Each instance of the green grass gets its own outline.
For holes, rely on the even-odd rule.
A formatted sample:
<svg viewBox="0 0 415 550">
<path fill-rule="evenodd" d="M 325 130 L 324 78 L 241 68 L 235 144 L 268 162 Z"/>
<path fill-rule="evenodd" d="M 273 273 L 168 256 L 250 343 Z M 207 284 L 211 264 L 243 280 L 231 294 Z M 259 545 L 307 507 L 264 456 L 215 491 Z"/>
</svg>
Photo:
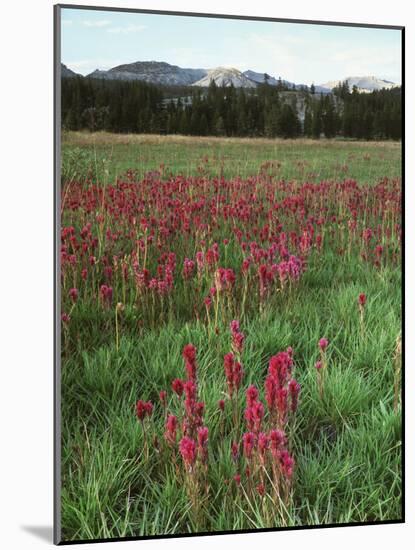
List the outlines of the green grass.
<svg viewBox="0 0 415 550">
<path fill-rule="evenodd" d="M 235 472 L 229 450 L 234 433 L 228 418 L 222 431 L 217 402 L 224 394 L 223 355 L 230 350 L 228 327 L 220 324 L 218 334 L 180 310 L 164 325 L 134 330 L 136 312 L 125 310 L 118 352 L 115 346 L 115 333 L 112 315 L 103 322 L 98 309 L 89 303 L 77 305 L 71 336 L 62 361 L 62 521 L 64 540 L 186 533 L 197 531 L 219 531 L 293 525 L 315 525 L 401 519 L 402 499 L 401 462 L 401 414 L 393 408 L 395 345 L 401 330 L 401 268 L 388 264 L 380 270 L 362 263 L 355 254 L 350 260 L 329 253 L 312 256 L 308 269 L 296 289 L 272 303 L 261 318 L 250 313 L 241 323 L 246 339 L 243 361 L 245 372 L 244 387 L 253 382 L 261 389 L 270 356 L 290 346 L 294 348 L 295 375 L 302 387 L 299 409 L 290 432 L 296 464 L 293 500 L 285 515 L 265 517 L 260 499 L 249 499 L 230 482 Z M 225 159 L 223 174 L 244 175 L 257 173 L 261 164 L 269 159 L 282 162 L 279 177 L 308 179 L 298 168 L 297 161 L 306 160 L 316 180 L 355 177 L 361 183 L 373 183 L 385 176 L 400 176 L 400 150 L 397 144 L 285 141 L 226 140 L 160 139 L 144 137 L 122 137 L 96 136 L 95 152 L 93 146 L 94 135 L 64 135 L 64 152 L 87 147 L 84 170 L 91 156 L 110 159 L 106 178 L 110 183 L 114 175 L 132 167 L 142 174 L 164 162 L 174 173 L 196 174 L 201 158 Z M 154 429 L 161 441 L 165 423 L 157 395 L 161 389 L 170 389 L 172 379 L 184 376 L 181 348 L 191 341 L 198 349 L 200 398 L 206 402 L 206 423 L 210 430 L 209 498 L 203 504 L 205 513 L 202 524 L 195 521 L 182 479 L 157 444 L 151 445 L 148 459 L 144 454 L 143 433 L 133 411 L 138 397 L 155 402 Z M 317 343 L 323 335 L 329 339 L 327 376 L 323 400 L 319 395 L 314 365 L 319 356 Z M 357 297 L 363 291 L 367 296 L 363 331 L 360 325 Z M 214 160 L 210 175 L 220 170 L 220 160 Z M 340 176 L 338 165 L 348 164 L 348 172 Z M 176 410 L 175 398 L 169 393 L 169 408 Z"/>
<path fill-rule="evenodd" d="M 157 170 L 164 164 L 164 174 L 198 175 L 198 168 L 202 168 L 207 175 L 231 177 L 237 176 L 246 177 L 258 174 L 262 167 L 268 173 L 278 174 L 279 178 L 301 181 L 340 180 L 346 178 L 357 179 L 360 183 L 373 182 L 385 177 L 398 177 L 401 173 L 401 144 L 397 142 L 368 142 L 333 140 L 298 140 L 234 138 L 204 138 L 180 136 L 125 135 L 120 134 L 68 132 L 63 134 L 63 157 L 66 179 L 77 178 L 90 168 L 92 174 L 102 180 L 113 182 L 117 176 L 121 176 L 129 169 L 136 169 L 139 178 L 149 171 Z M 276 164 L 267 168 L 262 165 L 270 161 Z M 203 162 L 207 156 L 208 162 Z"/>
</svg>

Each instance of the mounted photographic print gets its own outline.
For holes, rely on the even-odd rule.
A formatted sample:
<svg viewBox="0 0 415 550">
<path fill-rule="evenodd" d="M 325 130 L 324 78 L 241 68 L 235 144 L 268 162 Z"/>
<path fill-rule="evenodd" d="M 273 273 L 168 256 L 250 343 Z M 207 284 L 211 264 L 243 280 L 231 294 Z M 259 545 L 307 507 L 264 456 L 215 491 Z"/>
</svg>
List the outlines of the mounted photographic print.
<svg viewBox="0 0 415 550">
<path fill-rule="evenodd" d="M 403 27 L 257 18 L 247 17 L 55 5 L 55 212 L 56 218 L 55 543 L 65 543 L 403 522 L 402 339 Z"/>
</svg>

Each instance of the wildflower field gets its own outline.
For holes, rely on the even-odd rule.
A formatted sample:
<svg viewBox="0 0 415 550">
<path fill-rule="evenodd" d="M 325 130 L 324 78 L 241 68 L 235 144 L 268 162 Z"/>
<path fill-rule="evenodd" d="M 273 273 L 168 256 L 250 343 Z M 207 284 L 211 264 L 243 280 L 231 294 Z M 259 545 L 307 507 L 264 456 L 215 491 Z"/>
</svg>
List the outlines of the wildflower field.
<svg viewBox="0 0 415 550">
<path fill-rule="evenodd" d="M 192 533 L 391 520 L 402 517 L 401 442 L 401 143 L 133 136 L 73 133 L 62 135 L 61 240 L 62 533 L 65 540 Z"/>
</svg>

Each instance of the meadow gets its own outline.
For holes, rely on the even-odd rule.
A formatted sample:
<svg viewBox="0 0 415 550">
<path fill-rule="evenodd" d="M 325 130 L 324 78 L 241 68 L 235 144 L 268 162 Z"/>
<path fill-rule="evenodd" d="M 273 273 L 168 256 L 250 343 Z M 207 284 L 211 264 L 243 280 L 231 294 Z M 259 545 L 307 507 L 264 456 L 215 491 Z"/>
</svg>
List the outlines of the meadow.
<svg viewBox="0 0 415 550">
<path fill-rule="evenodd" d="M 205 138 L 66 132 L 62 134 L 61 247 L 62 379 L 62 539 L 69 540 L 400 520 L 402 516 L 401 407 L 401 143 L 377 142 Z"/>
</svg>

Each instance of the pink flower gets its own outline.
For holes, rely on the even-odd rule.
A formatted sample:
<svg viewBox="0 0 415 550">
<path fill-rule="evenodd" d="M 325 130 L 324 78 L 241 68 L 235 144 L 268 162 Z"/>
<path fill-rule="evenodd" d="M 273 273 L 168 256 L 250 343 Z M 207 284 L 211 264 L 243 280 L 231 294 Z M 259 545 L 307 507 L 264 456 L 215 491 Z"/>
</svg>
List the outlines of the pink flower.
<svg viewBox="0 0 415 550">
<path fill-rule="evenodd" d="M 192 380 L 187 380 L 184 384 L 183 388 L 185 395 L 185 406 L 186 412 L 189 416 L 193 416 L 194 411 L 196 403 L 195 401 L 196 397 L 196 386 Z"/>
<path fill-rule="evenodd" d="M 319 371 L 321 368 L 322 370 L 323 365 L 321 361 L 319 359 L 315 364 L 315 368 Z"/>
<path fill-rule="evenodd" d="M 359 306 L 364 307 L 366 303 L 366 296 L 364 293 L 360 293 L 358 299 Z"/>
<path fill-rule="evenodd" d="M 288 392 L 286 388 L 281 388 L 276 391 L 276 401 L 277 409 L 279 414 L 279 418 L 282 423 L 285 423 L 288 406 L 287 400 L 288 396 Z"/>
<path fill-rule="evenodd" d="M 224 356 L 224 368 L 226 380 L 228 385 L 229 394 L 231 398 L 235 390 L 237 392 L 241 384 L 243 375 L 242 365 L 238 362 L 235 361 L 234 353 L 229 353 Z"/>
<path fill-rule="evenodd" d="M 225 409 L 225 401 L 222 399 L 221 398 L 218 402 L 218 408 L 223 412 Z"/>
<path fill-rule="evenodd" d="M 160 401 L 163 407 L 166 407 L 167 401 L 167 392 L 164 390 L 163 390 L 159 392 L 159 395 Z"/>
<path fill-rule="evenodd" d="M 253 407 L 247 407 L 244 413 L 248 431 L 249 430 L 254 430 L 255 422 Z"/>
<path fill-rule="evenodd" d="M 164 434 L 164 436 L 166 440 L 169 444 L 174 445 L 176 441 L 177 431 L 178 422 L 177 417 L 171 414 L 169 414 L 166 420 L 166 430 Z"/>
<path fill-rule="evenodd" d="M 205 403 L 203 402 L 197 402 L 195 405 L 194 409 L 194 413 L 197 421 L 201 423 L 202 419 L 204 413 L 205 407 Z"/>
<path fill-rule="evenodd" d="M 285 442 L 286 438 L 284 432 L 281 430 L 274 429 L 273 431 L 272 429 L 269 435 L 271 451 L 275 459 L 278 455 L 279 450 L 285 445 Z"/>
<path fill-rule="evenodd" d="M 233 461 L 235 462 L 238 460 L 239 456 L 239 445 L 238 443 L 234 441 L 231 445 L 231 453 Z"/>
<path fill-rule="evenodd" d="M 191 344 L 187 344 L 183 349 L 182 355 L 183 355 L 184 360 L 190 362 L 194 362 L 196 359 L 196 347 Z"/>
<path fill-rule="evenodd" d="M 292 356 L 292 349 L 291 353 L 285 352 L 280 352 L 270 358 L 268 371 L 270 375 L 274 378 L 277 388 L 281 388 L 286 385 L 291 374 L 292 367 L 293 363 Z"/>
<path fill-rule="evenodd" d="M 243 333 L 240 330 L 240 325 L 238 320 L 234 320 L 230 322 L 230 327 L 232 338 L 232 347 L 235 352 L 241 354 L 243 350 L 243 346 L 245 337 Z"/>
<path fill-rule="evenodd" d="M 288 388 L 291 400 L 291 411 L 294 412 L 296 411 L 298 404 L 298 398 L 300 391 L 300 385 L 295 379 L 291 379 L 288 385 Z"/>
<path fill-rule="evenodd" d="M 243 371 L 241 363 L 237 362 L 236 361 L 233 367 L 233 382 L 234 388 L 237 392 L 241 384 L 243 376 Z"/>
<path fill-rule="evenodd" d="M 136 412 L 137 418 L 142 422 L 146 415 L 146 410 L 144 401 L 140 400 L 138 400 L 136 404 Z"/>
<path fill-rule="evenodd" d="M 183 357 L 185 361 L 185 366 L 187 373 L 188 379 L 195 381 L 196 379 L 196 372 L 197 368 L 196 359 L 196 348 L 191 344 L 187 344 L 183 350 Z"/>
<path fill-rule="evenodd" d="M 258 450 L 260 455 L 261 456 L 263 461 L 267 448 L 268 450 L 269 444 L 269 438 L 265 433 L 261 432 L 258 436 Z"/>
<path fill-rule="evenodd" d="M 246 396 L 247 406 L 250 407 L 257 401 L 258 396 L 258 392 L 257 388 L 253 385 L 250 385 L 247 390 L 246 392 Z"/>
<path fill-rule="evenodd" d="M 150 401 L 146 402 L 142 400 L 138 400 L 136 404 L 136 413 L 137 417 L 140 421 L 144 421 L 145 416 L 149 416 L 151 415 L 153 410 L 153 406 L 151 402 Z"/>
<path fill-rule="evenodd" d="M 267 404 L 270 411 L 274 408 L 274 405 L 276 397 L 276 387 L 275 378 L 271 375 L 270 374 L 266 377 L 265 382 L 265 399 Z"/>
<path fill-rule="evenodd" d="M 184 436 L 180 441 L 179 446 L 179 450 L 181 454 L 183 460 L 186 466 L 190 468 L 194 465 L 196 458 L 197 454 L 196 449 L 196 444 L 194 440 L 188 436 Z"/>
<path fill-rule="evenodd" d="M 101 298 L 102 296 L 102 301 L 107 304 L 110 304 L 112 300 L 113 291 L 112 287 L 111 287 L 104 284 L 100 287 Z"/>
<path fill-rule="evenodd" d="M 235 474 L 233 479 L 234 479 L 235 482 L 237 486 L 240 486 L 241 480 L 241 475 L 239 474 Z"/>
<path fill-rule="evenodd" d="M 203 427 L 198 428 L 197 434 L 198 446 L 198 454 L 200 459 L 202 463 L 206 464 L 208 460 L 208 428 L 205 426 L 201 426 Z"/>
<path fill-rule="evenodd" d="M 247 459 L 250 459 L 255 445 L 255 434 L 251 432 L 248 432 L 243 434 L 243 446 L 244 454 Z"/>
<path fill-rule="evenodd" d="M 377 245 L 374 250 L 375 254 L 378 259 L 381 258 L 381 257 L 383 253 L 383 246 L 381 245 Z"/>
<path fill-rule="evenodd" d="M 260 496 L 264 496 L 265 492 L 265 486 L 262 482 L 258 484 L 256 488 L 257 491 Z"/>
<path fill-rule="evenodd" d="M 321 351 L 324 352 L 327 348 L 329 343 L 328 339 L 324 338 L 321 338 L 319 341 L 319 346 Z"/>
<path fill-rule="evenodd" d="M 233 385 L 233 373 L 234 357 L 233 353 L 226 353 L 224 357 L 224 367 L 225 375 L 227 382 L 230 387 L 230 389 Z"/>
<path fill-rule="evenodd" d="M 241 332 L 234 332 L 232 335 L 232 346 L 235 351 L 240 354 L 241 354 L 243 350 L 243 346 L 245 337 L 243 333 Z"/>
<path fill-rule="evenodd" d="M 187 280 L 191 278 L 192 277 L 194 273 L 195 263 L 194 261 L 187 258 L 185 258 L 183 266 L 183 278 Z"/>
<path fill-rule="evenodd" d="M 66 324 L 68 324 L 70 322 L 70 318 L 69 314 L 65 313 L 62 313 L 61 317 L 61 321 Z"/>
<path fill-rule="evenodd" d="M 291 456 L 288 451 L 284 449 L 280 453 L 280 464 L 284 475 L 290 480 L 293 474 L 294 464 L 294 460 Z"/>
<path fill-rule="evenodd" d="M 261 427 L 262 420 L 264 416 L 264 408 L 263 404 L 259 401 L 256 401 L 252 406 L 251 408 L 254 422 L 254 429 L 253 427 L 254 432 L 258 433 L 260 431 Z"/>
<path fill-rule="evenodd" d="M 184 384 L 182 380 L 178 379 L 174 379 L 172 383 L 172 390 L 180 397 L 183 393 L 184 388 Z"/>
<path fill-rule="evenodd" d="M 69 291 L 69 295 L 73 303 L 75 303 L 77 301 L 78 297 L 78 289 L 74 288 L 71 288 Z"/>
<path fill-rule="evenodd" d="M 226 287 L 230 289 L 231 288 L 232 288 L 236 280 L 236 277 L 234 271 L 231 269 L 229 268 L 225 270 L 225 272 L 224 276 L 226 283 Z"/>
</svg>

